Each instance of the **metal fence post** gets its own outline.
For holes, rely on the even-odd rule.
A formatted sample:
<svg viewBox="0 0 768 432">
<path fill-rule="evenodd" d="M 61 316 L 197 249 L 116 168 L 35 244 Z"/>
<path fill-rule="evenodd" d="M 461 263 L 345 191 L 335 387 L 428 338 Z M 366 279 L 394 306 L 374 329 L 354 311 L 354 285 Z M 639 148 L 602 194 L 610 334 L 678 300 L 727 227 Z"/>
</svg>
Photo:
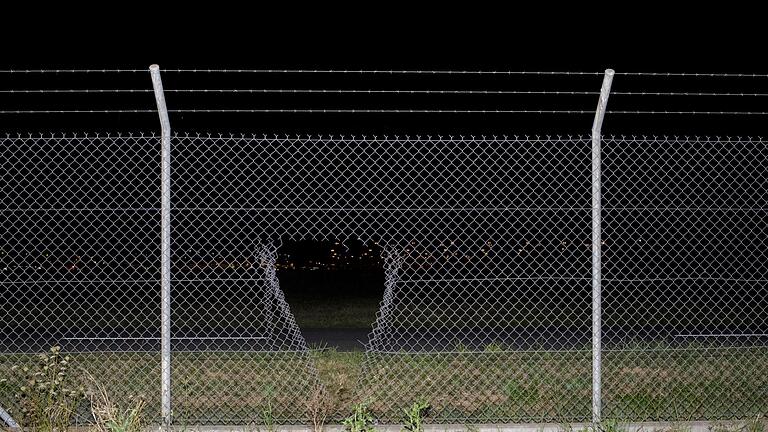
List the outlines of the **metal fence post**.
<svg viewBox="0 0 768 432">
<path fill-rule="evenodd" d="M 160 73 L 158 65 L 150 65 L 150 71 L 161 127 L 161 276 L 161 405 L 162 424 L 167 427 L 172 424 L 171 397 L 171 344 L 170 325 L 171 303 L 170 238 L 170 136 L 171 132 Z"/>
<path fill-rule="evenodd" d="M 0 420 L 1 420 L 6 424 L 8 428 L 13 429 L 19 429 L 20 427 L 7 411 L 5 411 L 1 406 L 0 409 Z"/>
<path fill-rule="evenodd" d="M 602 293 L 602 226 L 602 190 L 601 177 L 602 173 L 601 156 L 601 130 L 609 96 L 614 73 L 613 69 L 606 69 L 592 129 L 592 422 L 598 425 L 601 421 L 601 409 L 602 405 L 601 390 L 601 365 L 602 311 L 601 297 Z"/>
</svg>

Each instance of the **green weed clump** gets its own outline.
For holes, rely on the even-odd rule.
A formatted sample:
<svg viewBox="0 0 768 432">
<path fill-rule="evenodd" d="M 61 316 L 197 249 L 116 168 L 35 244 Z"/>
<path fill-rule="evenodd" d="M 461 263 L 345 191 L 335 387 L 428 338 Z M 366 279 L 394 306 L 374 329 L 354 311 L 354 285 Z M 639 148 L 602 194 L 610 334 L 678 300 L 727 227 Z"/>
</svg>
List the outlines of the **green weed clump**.
<svg viewBox="0 0 768 432">
<path fill-rule="evenodd" d="M 627 432 L 616 420 L 612 419 L 605 419 L 599 426 L 600 432 Z"/>
<path fill-rule="evenodd" d="M 423 432 L 424 419 L 428 412 L 430 405 L 426 400 L 420 399 L 408 408 L 403 410 L 404 412 L 404 421 L 403 432 Z"/>
<path fill-rule="evenodd" d="M 341 422 L 347 432 L 375 432 L 374 423 L 374 418 L 366 403 L 363 402 L 353 405 L 353 412 Z"/>
<path fill-rule="evenodd" d="M 264 387 L 264 394 L 267 404 L 260 412 L 260 419 L 261 423 L 265 428 L 269 432 L 274 432 L 277 428 L 277 424 L 274 413 L 273 402 L 276 392 L 274 387 L 270 385 Z"/>
</svg>

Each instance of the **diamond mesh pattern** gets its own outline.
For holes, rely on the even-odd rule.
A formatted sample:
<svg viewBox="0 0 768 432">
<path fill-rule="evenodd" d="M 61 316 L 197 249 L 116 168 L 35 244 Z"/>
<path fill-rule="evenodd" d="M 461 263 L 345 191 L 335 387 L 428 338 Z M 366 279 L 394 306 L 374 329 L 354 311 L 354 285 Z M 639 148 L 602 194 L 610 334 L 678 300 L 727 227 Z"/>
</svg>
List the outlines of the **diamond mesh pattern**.
<svg viewBox="0 0 768 432">
<path fill-rule="evenodd" d="M 359 388 L 359 399 L 374 398 L 372 407 L 383 421 L 398 421 L 404 395 L 423 396 L 433 401 L 433 419 L 444 421 L 461 418 L 526 420 L 531 419 L 585 419 L 589 417 L 590 265 L 590 187 L 591 141 L 587 138 L 530 139 L 222 137 L 182 135 L 174 143 L 174 265 L 190 262 L 247 262 L 259 248 L 288 239 L 334 240 L 351 237 L 382 244 L 385 251 L 386 288 L 381 311 L 373 332 Z M 215 310 L 218 318 L 192 321 L 240 323 L 232 314 L 265 308 L 226 304 L 237 296 L 207 296 L 215 283 L 227 284 L 244 293 L 255 285 L 233 285 L 252 269 L 234 269 L 195 288 L 197 295 L 176 296 L 175 307 L 188 311 Z M 553 403 L 533 392 L 565 393 L 569 385 L 573 388 Z M 566 364 L 574 367 L 567 378 L 553 372 Z M 277 338 L 286 343 L 295 339 L 292 334 Z"/>
<path fill-rule="evenodd" d="M 603 239 L 603 268 L 604 416 L 636 420 L 753 418 L 768 408 L 768 382 L 764 373 L 756 372 L 768 364 L 768 334 L 766 276 L 767 192 L 766 143 L 758 139 L 707 139 L 609 138 L 603 143 Z"/>
<path fill-rule="evenodd" d="M 307 422 L 307 398 L 320 384 L 314 364 L 274 274 L 276 254 L 282 240 L 335 240 L 353 237 L 383 246 L 385 292 L 368 346 L 355 399 L 369 401 L 379 420 L 399 421 L 401 409 L 420 396 L 432 402 L 431 422 L 588 421 L 591 417 L 591 139 L 587 137 L 521 138 L 212 136 L 179 134 L 172 138 L 171 200 L 173 403 L 174 421 L 186 424 L 252 423 L 267 406 L 278 423 Z M 766 328 L 766 147 L 760 140 L 603 138 L 603 417 L 632 420 L 745 418 L 764 411 L 768 403 Z M 154 135 L 5 137 L 0 152 L 2 163 L 2 284 L 5 292 L 0 323 L 0 372 L 54 343 L 93 369 L 120 395 L 145 394 L 155 417 L 159 409 L 160 235 L 159 141 Z M 13 408 L 11 394 L 1 393 L 0 406 Z"/>
<path fill-rule="evenodd" d="M 33 353 L 44 351 L 56 344 L 73 357 L 74 364 L 89 364 L 91 373 L 102 378 L 104 385 L 113 390 L 116 398 L 144 395 L 151 399 L 159 395 L 159 241 L 159 139 L 153 135 L 87 135 L 7 137 L 0 140 L 0 190 L 2 194 L 0 216 L 0 282 L 3 288 L 0 328 L 0 376 L 10 376 L 11 365 L 29 362 Z M 9 388 L 0 395 L 0 404 L 15 414 L 13 391 Z M 158 416 L 159 404 L 149 404 L 149 416 Z M 106 362 L 110 352 L 119 352 L 121 361 Z"/>
</svg>

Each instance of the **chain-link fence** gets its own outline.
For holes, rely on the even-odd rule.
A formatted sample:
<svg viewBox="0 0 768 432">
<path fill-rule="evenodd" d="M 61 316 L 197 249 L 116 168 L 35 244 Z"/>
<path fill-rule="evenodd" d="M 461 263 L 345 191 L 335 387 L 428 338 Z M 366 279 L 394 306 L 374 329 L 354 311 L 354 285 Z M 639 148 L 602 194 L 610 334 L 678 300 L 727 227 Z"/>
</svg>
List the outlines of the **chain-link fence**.
<svg viewBox="0 0 768 432">
<path fill-rule="evenodd" d="M 768 410 L 768 281 L 766 265 L 767 147 L 762 139 L 600 137 L 612 72 L 606 74 L 592 135 L 552 137 L 330 136 L 205 135 L 170 132 L 158 71 L 153 69 L 162 135 L 10 135 L 0 140 L 1 175 L 0 234 L 0 407 L 21 419 L 20 388 L 40 383 L 25 367 L 52 346 L 58 346 L 69 363 L 95 377 L 118 403 L 137 396 L 146 400 L 149 419 L 182 425 L 340 422 L 355 402 L 365 402 L 381 423 L 400 422 L 403 408 L 420 399 L 429 403 L 428 421 L 442 423 L 722 420 L 754 418 Z M 343 241 L 352 237 L 381 252 L 385 292 L 364 353 L 352 360 L 308 346 L 281 288 L 277 253 L 290 241 Z M 594 110 L 429 110 L 424 113 L 589 113 Z M 2 114 L 63 112 L 6 110 Z M 75 421 L 90 422 L 86 406 Z M 369 109 L 329 111 L 372 113 Z M 595 95 L 584 91 L 551 94 Z"/>
<path fill-rule="evenodd" d="M 398 421 L 401 408 L 420 397 L 430 401 L 433 422 L 590 421 L 592 386 L 591 138 L 522 139 L 227 137 L 176 135 L 172 140 L 172 406 L 176 421 L 187 424 L 252 422 L 268 406 L 276 422 L 306 422 L 313 393 L 330 397 L 283 296 L 275 270 L 276 250 L 284 240 L 359 238 L 384 245 L 385 293 L 353 397 L 367 402 L 381 421 Z M 603 235 L 603 407 L 606 417 L 627 420 L 745 419 L 763 412 L 768 402 L 765 275 L 766 143 L 757 139 L 603 139 Z M 160 404 L 159 265 L 159 142 L 154 135 L 14 137 L 3 139 L 2 282 L 4 286 L 2 357 L 3 376 L 29 356 L 56 344 L 119 395 L 144 395 L 156 417 Z M 1 405 L 15 413 L 11 388 L 3 390 Z"/>
<path fill-rule="evenodd" d="M 159 336 L 160 309 L 158 259 L 160 251 L 159 172 L 158 138 L 154 136 L 71 136 L 5 137 L 0 146 L 2 165 L 2 228 L 0 252 L 3 290 L 0 326 L 2 358 L 2 377 L 10 379 L 2 384 L 2 406 L 16 416 L 20 415 L 17 392 L 35 378 L 31 372 L 22 376 L 12 373 L 12 367 L 28 367 L 35 362 L 36 353 L 46 352 L 50 346 L 59 345 L 118 395 L 144 394 L 153 399 L 160 389 Z M 150 404 L 151 415 L 156 416 L 159 405 Z"/>
<path fill-rule="evenodd" d="M 765 374 L 757 371 L 766 369 L 768 333 L 766 285 L 766 142 L 749 139 L 654 138 L 634 139 L 609 138 L 604 143 L 604 249 L 603 272 L 605 309 L 603 326 L 605 410 L 607 416 L 634 419 L 706 419 L 722 417 L 754 417 L 767 409 L 768 389 Z"/>
</svg>

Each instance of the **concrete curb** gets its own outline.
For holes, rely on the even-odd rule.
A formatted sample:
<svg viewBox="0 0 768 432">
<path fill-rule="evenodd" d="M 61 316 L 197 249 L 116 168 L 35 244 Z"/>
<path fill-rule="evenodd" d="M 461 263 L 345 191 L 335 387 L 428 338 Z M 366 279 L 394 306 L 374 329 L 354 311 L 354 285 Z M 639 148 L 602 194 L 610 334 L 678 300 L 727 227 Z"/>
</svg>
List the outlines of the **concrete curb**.
<svg viewBox="0 0 768 432">
<path fill-rule="evenodd" d="M 424 432 L 578 432 L 594 430 L 592 423 L 523 423 L 519 424 L 424 424 Z M 754 422 L 754 420 L 743 420 L 739 421 L 701 421 L 679 422 L 640 422 L 618 423 L 618 432 L 747 432 L 746 427 Z M 315 431 L 311 426 L 303 425 L 278 425 L 271 429 L 261 425 L 243 425 L 173 426 L 169 431 L 176 432 L 346 432 L 341 424 L 328 424 L 323 427 L 322 431 Z M 375 432 L 401 432 L 403 426 L 399 424 L 374 425 Z M 145 432 L 165 432 L 163 427 L 156 425 L 146 427 Z M 93 430 L 82 426 L 69 429 L 74 432 Z M 0 429 L 17 432 L 22 429 L 4 427 Z M 762 430 L 768 430 L 768 424 L 761 419 Z"/>
<path fill-rule="evenodd" d="M 424 432 L 575 432 L 593 430 L 593 425 L 589 423 L 527 423 L 523 424 L 432 424 L 424 425 Z M 716 422 L 704 421 L 682 422 L 644 422 L 618 423 L 622 432 L 688 432 L 737 431 L 742 430 L 752 421 L 720 421 Z M 214 426 L 173 427 L 173 431 L 184 432 L 267 432 L 267 427 L 254 425 L 246 426 Z M 303 425 L 280 425 L 268 432 L 316 432 L 309 426 Z M 376 432 L 401 432 L 402 426 L 398 424 L 375 425 Z M 328 424 L 323 427 L 322 432 L 345 432 L 344 426 L 336 424 Z"/>
</svg>

